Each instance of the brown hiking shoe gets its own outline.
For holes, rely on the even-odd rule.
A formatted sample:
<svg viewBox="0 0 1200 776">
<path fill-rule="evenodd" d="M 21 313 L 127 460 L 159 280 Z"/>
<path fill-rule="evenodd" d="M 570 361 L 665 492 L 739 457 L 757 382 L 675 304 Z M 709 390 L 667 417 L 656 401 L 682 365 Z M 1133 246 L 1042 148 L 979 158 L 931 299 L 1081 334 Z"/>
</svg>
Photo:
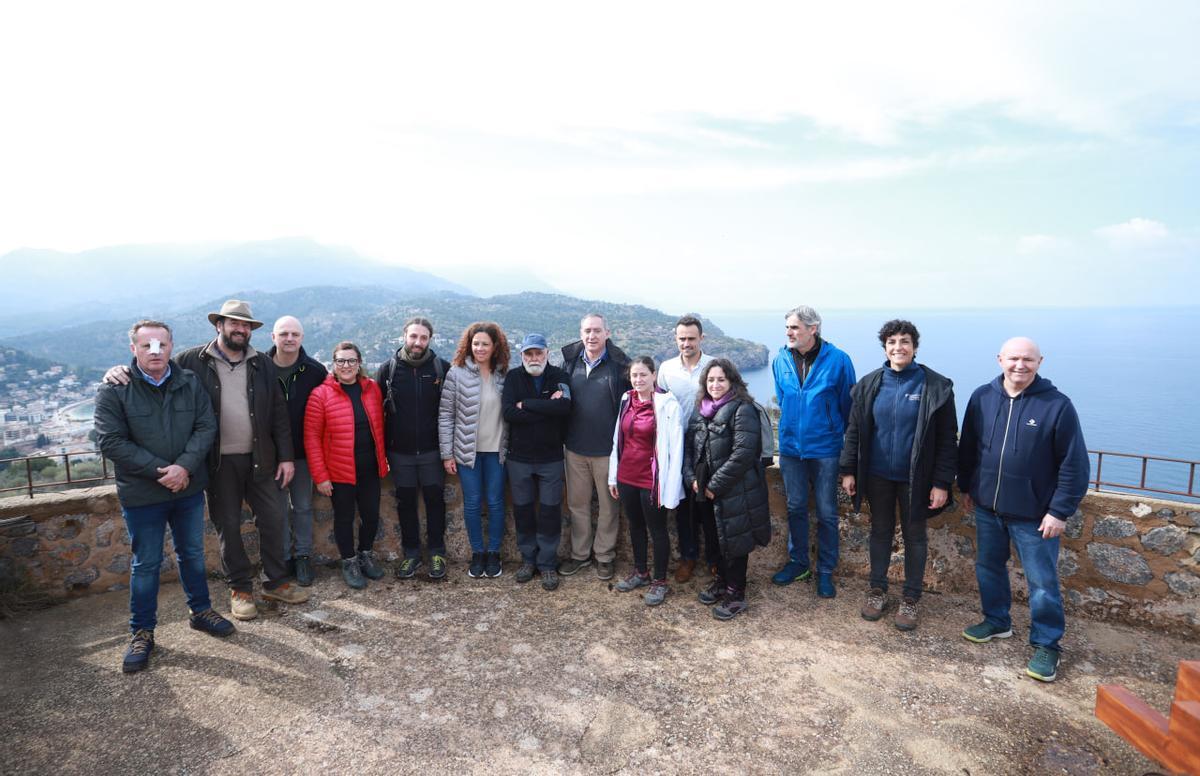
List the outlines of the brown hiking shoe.
<svg viewBox="0 0 1200 776">
<path fill-rule="evenodd" d="M 696 563 L 695 559 L 685 559 L 680 561 L 675 574 L 675 581 L 682 584 L 688 582 L 694 574 Z"/>
<path fill-rule="evenodd" d="M 879 588 L 871 588 L 866 595 L 865 600 L 860 612 L 863 619 L 870 621 L 876 621 L 880 619 L 887 607 L 888 602 L 886 592 Z"/>
<path fill-rule="evenodd" d="M 264 598 L 290 604 L 296 604 L 303 603 L 309 600 L 309 592 L 297 586 L 294 586 L 289 583 L 284 583 L 272 590 L 264 589 L 262 594 Z"/>
<path fill-rule="evenodd" d="M 916 601 L 906 596 L 903 599 L 899 607 L 895 620 L 895 627 L 903 631 L 910 631 L 916 628 L 918 623 L 918 610 Z"/>
</svg>

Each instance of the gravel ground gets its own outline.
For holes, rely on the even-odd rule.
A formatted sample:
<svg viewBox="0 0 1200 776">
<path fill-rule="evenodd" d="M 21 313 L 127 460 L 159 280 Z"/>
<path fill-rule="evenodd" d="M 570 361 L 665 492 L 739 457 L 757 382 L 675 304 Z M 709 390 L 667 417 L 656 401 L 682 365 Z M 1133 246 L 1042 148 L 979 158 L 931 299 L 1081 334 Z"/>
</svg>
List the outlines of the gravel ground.
<svg viewBox="0 0 1200 776">
<path fill-rule="evenodd" d="M 361 773 L 524 773 L 1145 774 L 1157 768 L 1092 717 L 1097 684 L 1122 683 L 1162 711 L 1169 709 L 1177 661 L 1200 658 L 1200 646 L 1150 632 L 1076 619 L 1069 621 L 1060 680 L 1047 686 L 1026 677 L 1028 611 L 1015 608 L 1016 635 L 1008 641 L 973 646 L 958 633 L 979 618 L 976 599 L 926 595 L 919 630 L 902 634 L 886 619 L 870 624 L 857 616 L 865 584 L 844 579 L 834 601 L 817 600 L 810 584 L 751 586 L 750 610 L 730 623 L 717 622 L 694 598 L 704 579 L 673 587 L 664 606 L 648 609 L 637 594 L 617 594 L 586 569 L 552 593 L 513 582 L 511 566 L 500 580 L 471 580 L 453 565 L 447 581 L 384 581 L 353 593 L 325 569 L 308 604 L 272 611 L 222 641 L 189 629 L 180 586 L 163 585 L 156 647 L 149 670 L 128 677 L 119 671 L 128 614 L 125 593 L 104 593 L 0 623 L 0 702 L 7 711 L 2 773 L 293 773 L 332 770 Z M 228 595 L 222 583 L 211 584 L 218 610 L 228 612 Z M 752 584 L 769 572 L 752 564 Z"/>
</svg>

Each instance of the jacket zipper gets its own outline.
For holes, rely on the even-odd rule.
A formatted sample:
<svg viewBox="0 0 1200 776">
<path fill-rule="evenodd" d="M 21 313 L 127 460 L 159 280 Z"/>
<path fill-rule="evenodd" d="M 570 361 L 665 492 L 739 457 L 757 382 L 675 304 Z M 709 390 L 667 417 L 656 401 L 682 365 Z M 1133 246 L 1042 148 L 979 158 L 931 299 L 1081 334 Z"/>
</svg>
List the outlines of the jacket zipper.
<svg viewBox="0 0 1200 776">
<path fill-rule="evenodd" d="M 997 481 L 993 503 L 993 512 L 997 509 L 1001 483 L 1004 457 L 1009 429 L 1011 424 L 1011 418 L 1014 400 L 1010 396 L 1005 432 L 1002 442 L 1002 446 L 997 474 Z"/>
</svg>

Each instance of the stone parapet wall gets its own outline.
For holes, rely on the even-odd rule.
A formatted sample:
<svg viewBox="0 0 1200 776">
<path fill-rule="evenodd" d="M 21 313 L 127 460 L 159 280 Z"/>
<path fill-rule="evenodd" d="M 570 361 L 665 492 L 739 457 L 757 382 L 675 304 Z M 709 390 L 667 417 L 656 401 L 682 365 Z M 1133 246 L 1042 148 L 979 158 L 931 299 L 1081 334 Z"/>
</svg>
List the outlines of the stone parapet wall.
<svg viewBox="0 0 1200 776">
<path fill-rule="evenodd" d="M 1089 493 L 1066 529 L 1059 569 L 1069 612 L 1200 636 L 1200 505 L 1104 493 Z M 0 581 L 19 579 L 57 598 L 127 588 L 130 547 L 113 485 L 89 489 L 0 500 Z M 926 589 L 936 592 L 974 592 L 974 517 L 954 509 L 930 521 Z M 771 545 L 754 553 L 750 565 L 751 584 L 763 584 L 787 558 L 786 507 L 778 469 L 769 470 L 773 532 Z M 854 514 L 842 495 L 840 575 L 868 576 L 869 513 Z M 457 478 L 447 478 L 447 543 L 454 574 L 469 556 Z M 322 564 L 337 559 L 330 501 L 318 495 L 314 499 L 315 560 Z M 394 560 L 402 553 L 393 499 L 386 486 L 376 549 L 384 560 Z M 210 523 L 206 530 L 206 553 L 210 570 L 220 569 L 217 540 Z M 903 550 L 897 534 L 889 575 L 899 586 L 903 573 Z M 248 551 L 257 558 L 259 539 L 248 511 L 242 524 Z M 502 550 L 507 561 L 518 557 L 510 517 Z M 1011 572 L 1014 595 L 1023 601 L 1026 586 L 1015 558 Z M 623 524 L 618 547 L 619 565 L 630 558 L 628 532 Z M 163 579 L 178 578 L 168 536 Z M 817 527 L 812 519 L 810 545 Z M 670 520 L 673 544 L 675 521 Z M 564 557 L 568 533 L 564 529 Z"/>
</svg>

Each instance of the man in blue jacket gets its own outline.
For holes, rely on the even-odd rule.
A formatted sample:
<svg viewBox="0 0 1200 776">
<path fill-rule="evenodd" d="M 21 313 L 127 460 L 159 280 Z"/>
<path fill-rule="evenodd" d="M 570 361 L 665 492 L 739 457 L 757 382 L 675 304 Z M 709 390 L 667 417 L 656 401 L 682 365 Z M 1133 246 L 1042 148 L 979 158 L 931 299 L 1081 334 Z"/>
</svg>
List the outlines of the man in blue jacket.
<svg viewBox="0 0 1200 776">
<path fill-rule="evenodd" d="M 845 353 L 821 337 L 821 317 L 812 307 L 799 306 L 785 316 L 788 344 L 778 352 L 773 362 L 776 398 L 781 410 L 779 425 L 779 464 L 784 482 L 789 524 L 789 561 L 772 579 L 776 584 L 787 585 L 798 579 L 807 580 L 812 577 L 808 544 L 809 529 L 808 506 L 810 486 L 815 499 L 818 519 L 818 596 L 832 598 L 836 593 L 832 575 L 838 561 L 838 532 L 837 489 L 838 462 L 851 403 L 851 389 L 856 382 L 853 364 Z"/>
<path fill-rule="evenodd" d="M 1027 581 L 1031 616 L 1030 643 L 1036 650 L 1026 669 L 1030 677 L 1047 682 L 1055 680 L 1065 619 L 1057 572 L 1060 537 L 1087 490 L 1090 464 L 1078 417 L 1071 401 L 1037 373 L 1043 359 L 1037 344 L 1024 337 L 1007 340 L 997 357 L 1003 374 L 974 391 L 967 406 L 961 433 L 958 481 L 966 510 L 974 508 L 977 536 L 976 570 L 985 621 L 967 628 L 962 635 L 977 644 L 1011 636 L 1011 594 L 1007 565 L 1014 544 Z"/>
</svg>

